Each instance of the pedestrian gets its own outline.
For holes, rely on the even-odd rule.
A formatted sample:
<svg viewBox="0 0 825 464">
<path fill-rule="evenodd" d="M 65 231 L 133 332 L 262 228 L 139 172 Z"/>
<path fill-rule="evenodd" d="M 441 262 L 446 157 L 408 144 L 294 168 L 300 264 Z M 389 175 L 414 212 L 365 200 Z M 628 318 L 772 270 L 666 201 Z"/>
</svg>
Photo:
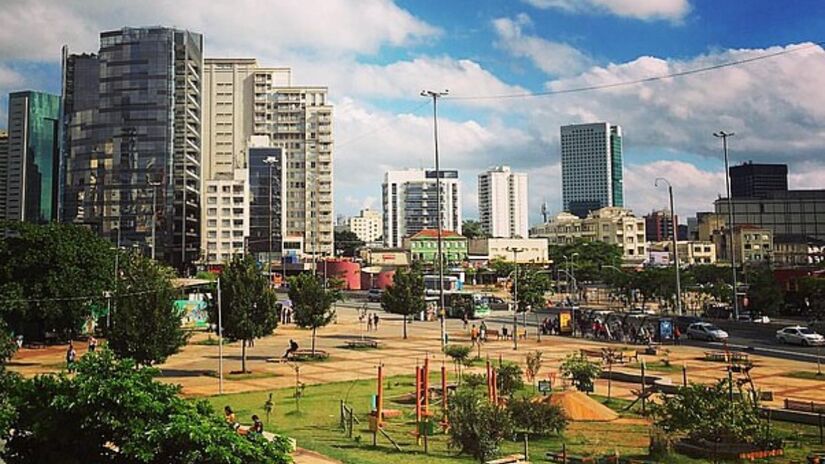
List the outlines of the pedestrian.
<svg viewBox="0 0 825 464">
<path fill-rule="evenodd" d="M 253 414 L 252 419 L 253 423 L 249 430 L 250 433 L 261 434 L 263 434 L 264 431 L 264 427 L 262 422 L 258 416 Z"/>
<path fill-rule="evenodd" d="M 508 329 L 506 325 L 502 325 L 501 335 L 506 341 L 508 338 Z"/>
<path fill-rule="evenodd" d="M 469 322 L 467 314 L 465 313 L 463 316 L 463 324 L 464 330 L 466 333 L 469 323 Z"/>
<path fill-rule="evenodd" d="M 72 342 L 70 341 L 69 345 L 67 349 L 66 356 L 67 369 L 69 373 L 73 373 L 75 370 L 75 363 L 77 354 Z"/>
<path fill-rule="evenodd" d="M 88 341 L 88 352 L 90 352 L 90 353 L 95 351 L 98 343 L 95 337 L 91 335 Z"/>
<path fill-rule="evenodd" d="M 371 314 L 369 314 L 367 318 L 367 332 L 372 331 L 373 325 L 373 315 Z"/>
<path fill-rule="evenodd" d="M 379 320 L 379 316 L 376 312 L 373 316 L 374 320 L 373 322 L 374 330 L 377 331 L 378 331 Z"/>
<path fill-rule="evenodd" d="M 22 349 L 24 340 L 24 336 L 22 334 L 18 334 L 16 337 L 16 341 L 17 347 L 18 349 Z"/>
<path fill-rule="evenodd" d="M 681 332 L 678 326 L 675 326 L 674 331 L 674 340 L 675 344 L 679 345 L 680 344 Z"/>
<path fill-rule="evenodd" d="M 234 412 L 230 406 L 226 405 L 224 409 L 225 419 L 226 424 L 233 430 L 237 430 L 239 426 Z"/>
<path fill-rule="evenodd" d="M 480 326 L 480 333 L 479 337 L 480 341 L 485 342 L 487 341 L 487 328 L 486 324 L 483 320 Z"/>
<path fill-rule="evenodd" d="M 473 324 L 470 332 L 471 342 L 473 345 L 477 342 L 478 334 L 478 330 L 475 324 Z"/>
</svg>

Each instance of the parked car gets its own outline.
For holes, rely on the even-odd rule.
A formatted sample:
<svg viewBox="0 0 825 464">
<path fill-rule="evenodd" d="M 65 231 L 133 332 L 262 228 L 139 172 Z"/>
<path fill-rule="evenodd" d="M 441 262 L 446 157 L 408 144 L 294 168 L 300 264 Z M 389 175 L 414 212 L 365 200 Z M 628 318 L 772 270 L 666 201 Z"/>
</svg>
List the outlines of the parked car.
<svg viewBox="0 0 825 464">
<path fill-rule="evenodd" d="M 382 298 L 383 290 L 376 288 L 371 288 L 373 289 L 369 289 L 367 294 L 367 298 L 369 302 L 380 302 Z"/>
<path fill-rule="evenodd" d="M 682 334 L 686 334 L 687 330 L 691 324 L 702 322 L 702 320 L 700 317 L 692 316 L 679 316 L 675 318 L 675 325 L 679 330 Z"/>
<path fill-rule="evenodd" d="M 690 339 L 694 339 L 712 341 L 724 341 L 729 337 L 728 333 L 712 324 L 705 322 L 701 322 L 697 323 L 694 323 L 689 326 L 686 334 Z"/>
<path fill-rule="evenodd" d="M 825 345 L 825 337 L 822 335 L 807 327 L 801 326 L 789 326 L 776 332 L 776 337 L 779 342 L 790 344 L 798 344 L 804 346 L 821 346 Z"/>
<path fill-rule="evenodd" d="M 752 314 L 748 312 L 744 312 L 739 314 L 738 321 L 742 322 L 746 322 L 761 323 L 766 324 L 770 323 L 770 318 L 767 316 L 756 314 Z"/>
</svg>

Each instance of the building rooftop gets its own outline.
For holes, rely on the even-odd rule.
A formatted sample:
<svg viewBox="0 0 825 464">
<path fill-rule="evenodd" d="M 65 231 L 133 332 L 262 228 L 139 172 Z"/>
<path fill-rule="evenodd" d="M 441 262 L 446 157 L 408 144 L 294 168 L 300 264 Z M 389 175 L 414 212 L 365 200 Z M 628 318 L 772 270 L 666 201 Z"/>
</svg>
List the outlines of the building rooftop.
<svg viewBox="0 0 825 464">
<path fill-rule="evenodd" d="M 434 239 L 438 237 L 438 233 L 436 229 L 424 229 L 411 237 L 411 239 L 417 239 L 432 238 Z M 459 238 L 463 238 L 465 237 L 453 231 L 449 230 L 442 230 L 442 239 Z"/>
</svg>

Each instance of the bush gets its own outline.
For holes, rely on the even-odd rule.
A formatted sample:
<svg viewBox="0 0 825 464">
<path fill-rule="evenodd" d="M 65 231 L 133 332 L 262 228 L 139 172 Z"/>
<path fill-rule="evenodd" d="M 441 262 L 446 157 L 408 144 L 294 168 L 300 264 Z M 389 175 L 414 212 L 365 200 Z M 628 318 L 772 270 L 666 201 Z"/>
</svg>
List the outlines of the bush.
<svg viewBox="0 0 825 464">
<path fill-rule="evenodd" d="M 498 454 L 503 440 L 513 435 L 513 422 L 508 410 L 502 406 L 492 404 L 475 389 L 460 388 L 450 401 L 448 411 L 450 445 L 460 449 L 460 454 L 468 454 L 483 462 Z"/>
<path fill-rule="evenodd" d="M 534 402 L 528 398 L 511 399 L 508 405 L 508 409 L 517 429 L 525 431 L 532 434 L 541 435 L 549 435 L 552 433 L 561 433 L 567 426 L 568 420 L 561 406 L 549 403 L 544 401 Z"/>
<path fill-rule="evenodd" d="M 594 391 L 594 380 L 600 375 L 602 370 L 600 362 L 593 362 L 588 359 L 586 355 L 579 353 L 575 353 L 567 356 L 561 366 L 561 372 L 563 375 L 570 376 L 574 384 L 579 391 L 590 392 Z"/>
<path fill-rule="evenodd" d="M 497 378 L 497 383 L 498 391 L 501 396 L 511 397 L 516 392 L 524 387 L 523 372 L 521 368 L 516 363 L 505 362 L 496 370 Z"/>
</svg>

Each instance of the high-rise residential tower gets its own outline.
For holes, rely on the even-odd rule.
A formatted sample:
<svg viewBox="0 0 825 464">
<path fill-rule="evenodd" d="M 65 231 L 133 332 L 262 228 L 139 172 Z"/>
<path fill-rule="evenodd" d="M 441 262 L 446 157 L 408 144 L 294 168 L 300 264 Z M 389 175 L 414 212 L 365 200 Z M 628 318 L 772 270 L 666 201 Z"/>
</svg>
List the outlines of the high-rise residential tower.
<svg viewBox="0 0 825 464">
<path fill-rule="evenodd" d="M 404 237 L 409 237 L 425 229 L 437 229 L 438 208 L 436 191 L 437 179 L 435 170 L 408 169 L 410 170 L 388 171 L 385 175 L 382 187 L 383 221 L 383 237 L 386 246 L 396 248 L 401 246 Z M 460 187 L 457 170 L 440 170 L 442 229 L 461 233 L 461 218 Z"/>
<path fill-rule="evenodd" d="M 201 171 L 202 35 L 188 31 L 161 27 L 127 28 L 100 33 L 100 52 L 96 55 L 64 55 L 63 91 L 64 105 L 64 189 L 61 220 L 85 225 L 124 246 L 137 246 L 146 253 L 181 269 L 187 268 L 200 257 Z"/>
<path fill-rule="evenodd" d="M 620 126 L 605 122 L 586 124 L 561 126 L 561 153 L 563 209 L 584 218 L 590 211 L 605 207 L 623 207 L 623 172 L 622 149 L 622 131 Z"/>
<path fill-rule="evenodd" d="M 9 96 L 8 129 L 5 148 L 0 153 L 0 219 L 4 220 L 37 223 L 47 223 L 57 219 L 59 184 L 59 140 L 60 96 L 34 91 L 13 92 Z"/>
<path fill-rule="evenodd" d="M 511 172 L 509 166 L 496 166 L 478 175 L 478 202 L 480 222 L 484 232 L 491 237 L 513 238 L 517 237 L 528 238 L 528 207 L 527 174 Z"/>
</svg>

